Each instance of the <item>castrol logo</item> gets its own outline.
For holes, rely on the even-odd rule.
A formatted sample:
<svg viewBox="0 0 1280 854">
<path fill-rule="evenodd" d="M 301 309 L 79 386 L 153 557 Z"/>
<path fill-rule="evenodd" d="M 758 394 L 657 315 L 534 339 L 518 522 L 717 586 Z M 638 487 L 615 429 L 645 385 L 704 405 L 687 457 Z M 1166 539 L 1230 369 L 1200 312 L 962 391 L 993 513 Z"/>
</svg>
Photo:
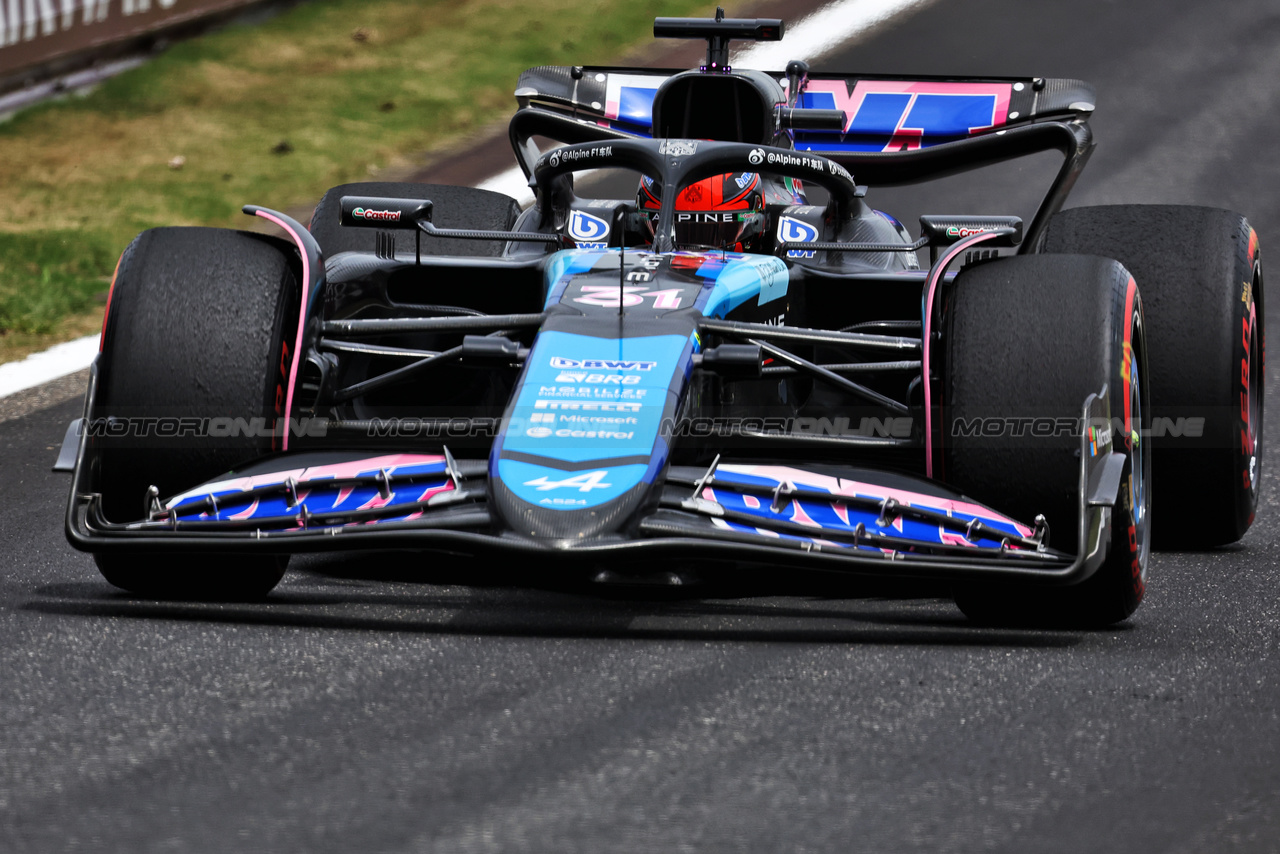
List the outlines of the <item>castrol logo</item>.
<svg viewBox="0 0 1280 854">
<path fill-rule="evenodd" d="M 357 206 L 352 212 L 353 217 L 359 218 L 371 221 L 399 221 L 402 215 L 400 211 L 386 210 L 379 211 Z"/>
<path fill-rule="evenodd" d="M 964 238 L 979 234 L 986 233 L 992 230 L 991 228 L 983 227 L 949 226 L 946 232 L 947 236 L 957 238 Z"/>
</svg>

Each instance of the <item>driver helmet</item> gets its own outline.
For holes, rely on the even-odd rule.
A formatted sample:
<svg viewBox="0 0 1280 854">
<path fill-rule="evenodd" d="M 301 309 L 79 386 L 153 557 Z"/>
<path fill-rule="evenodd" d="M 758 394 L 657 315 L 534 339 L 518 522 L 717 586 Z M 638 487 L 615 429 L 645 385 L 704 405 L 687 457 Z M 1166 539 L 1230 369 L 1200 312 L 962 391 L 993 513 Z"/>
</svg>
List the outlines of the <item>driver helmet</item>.
<svg viewBox="0 0 1280 854">
<path fill-rule="evenodd" d="M 675 200 L 675 242 L 677 248 L 710 248 L 744 252 L 761 251 L 766 231 L 765 202 L 761 178 L 758 173 L 728 173 L 705 179 L 689 185 L 680 191 Z M 651 235 L 657 218 L 662 190 L 660 181 L 645 175 L 640 182 L 638 201 L 641 212 L 648 212 L 646 219 Z"/>
</svg>

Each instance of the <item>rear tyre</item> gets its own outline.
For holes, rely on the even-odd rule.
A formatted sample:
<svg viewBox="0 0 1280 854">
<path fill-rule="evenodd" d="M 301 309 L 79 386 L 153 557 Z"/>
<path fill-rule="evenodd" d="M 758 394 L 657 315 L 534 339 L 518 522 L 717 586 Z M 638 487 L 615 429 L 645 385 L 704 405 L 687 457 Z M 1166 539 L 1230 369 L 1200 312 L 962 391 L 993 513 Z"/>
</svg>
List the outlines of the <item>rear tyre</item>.
<svg viewBox="0 0 1280 854">
<path fill-rule="evenodd" d="M 146 489 L 154 484 L 163 498 L 218 476 L 277 448 L 296 330 L 299 292 L 291 245 L 268 236 L 211 228 L 165 228 L 142 232 L 123 253 L 109 300 L 94 409 L 110 428 L 94 438 L 102 513 L 113 523 L 131 522 L 144 517 Z M 234 598 L 266 594 L 281 578 L 284 563 L 275 556 L 162 555 L 115 551 L 94 555 L 109 583 L 144 595 L 165 597 Z"/>
<path fill-rule="evenodd" d="M 1259 495 L 1263 440 L 1264 340 L 1263 283 L 1257 236 L 1245 218 L 1230 211 L 1202 207 L 1121 205 L 1066 210 L 1054 216 L 1047 232 L 1045 251 L 1094 254 L 1117 259 L 1133 274 L 1142 291 L 1149 327 L 1149 361 L 1153 424 L 1154 494 L 1158 497 L 1153 532 L 1156 546 L 1208 547 L 1238 541 L 1255 518 Z"/>
<path fill-rule="evenodd" d="M 487 230 L 511 230 L 521 210 L 515 200 L 503 194 L 479 189 L 446 185 L 382 182 L 362 182 L 336 186 L 327 192 L 315 210 L 309 228 L 327 258 L 348 251 L 374 253 L 377 229 L 344 227 L 340 225 L 340 198 L 345 195 L 355 195 L 429 200 L 433 202 L 433 223 L 440 228 Z M 498 256 L 503 253 L 505 242 L 431 238 L 424 235 L 422 239 L 422 253 L 440 256 Z M 406 233 L 404 246 L 413 246 L 413 234 Z"/>
<path fill-rule="evenodd" d="M 977 584 L 957 590 L 956 602 L 970 619 L 998 624 L 1097 626 L 1122 621 L 1136 610 L 1145 592 L 1148 545 L 1151 459 L 1145 448 L 1143 427 L 1149 423 L 1142 305 L 1134 281 L 1119 263 L 1099 257 L 1030 255 L 999 260 L 968 268 L 956 278 L 947 310 L 943 403 L 946 420 L 943 447 L 946 479 L 972 497 L 1027 524 L 1042 513 L 1049 522 L 1052 546 L 1075 553 L 1079 535 L 1080 422 L 1086 398 L 1106 386 L 1115 450 L 1128 456 L 1115 506 L 1111 507 L 1112 534 L 1104 564 L 1082 584 L 1056 588 Z"/>
</svg>

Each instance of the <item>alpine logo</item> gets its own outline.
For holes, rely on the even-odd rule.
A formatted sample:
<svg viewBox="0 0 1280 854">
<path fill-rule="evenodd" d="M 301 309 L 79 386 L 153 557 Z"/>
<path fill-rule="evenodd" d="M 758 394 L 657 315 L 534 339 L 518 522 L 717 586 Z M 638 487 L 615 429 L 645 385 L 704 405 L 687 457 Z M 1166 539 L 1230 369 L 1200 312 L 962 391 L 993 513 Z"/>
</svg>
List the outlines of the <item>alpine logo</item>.
<svg viewBox="0 0 1280 854">
<path fill-rule="evenodd" d="M 729 212 L 709 212 L 705 213 L 676 213 L 676 223 L 687 223 L 710 224 L 731 223 L 737 221 L 738 214 Z"/>
<path fill-rule="evenodd" d="M 525 482 L 524 485 L 536 487 L 538 491 L 548 491 L 563 488 L 572 488 L 585 493 L 595 489 L 610 487 L 614 484 L 602 482 L 608 474 L 608 470 L 599 470 L 591 472 L 573 476 L 560 480 L 550 480 L 544 476 Z"/>
<path fill-rule="evenodd" d="M 378 211 L 362 207 L 356 207 L 352 212 L 352 217 L 373 221 L 399 221 L 402 215 L 401 211 L 384 210 Z"/>
<path fill-rule="evenodd" d="M 658 362 L 648 361 L 610 360 L 591 359 L 581 360 L 558 357 L 552 357 L 550 361 L 551 368 L 568 369 L 579 368 L 591 370 L 646 371 L 652 370 Z"/>
<path fill-rule="evenodd" d="M 568 234 L 577 244 L 579 248 L 587 248 L 598 249 L 606 247 L 606 239 L 610 231 L 609 223 L 603 219 L 578 210 L 573 210 L 570 214 L 568 226 Z"/>
<path fill-rule="evenodd" d="M 817 228 L 801 220 L 786 216 L 783 216 L 780 220 L 778 228 L 778 241 L 785 243 L 807 243 L 817 241 L 819 234 Z M 789 249 L 786 253 L 787 258 L 812 258 L 815 254 L 815 250 Z"/>
</svg>

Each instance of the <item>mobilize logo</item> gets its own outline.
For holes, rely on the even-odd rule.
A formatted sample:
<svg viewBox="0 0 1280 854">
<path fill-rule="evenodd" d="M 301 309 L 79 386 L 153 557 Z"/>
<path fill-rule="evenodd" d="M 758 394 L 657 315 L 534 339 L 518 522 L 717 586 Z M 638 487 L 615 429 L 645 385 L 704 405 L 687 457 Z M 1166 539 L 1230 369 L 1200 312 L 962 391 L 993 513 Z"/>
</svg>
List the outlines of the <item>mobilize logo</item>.
<svg viewBox="0 0 1280 854">
<path fill-rule="evenodd" d="M 559 357 L 551 357 L 550 362 L 551 367 L 561 369 L 613 370 L 626 371 L 649 371 L 656 367 L 657 362 L 651 361 L 614 360 L 591 359 L 581 360 Z"/>
<path fill-rule="evenodd" d="M 356 207 L 352 212 L 352 216 L 356 218 L 372 221 L 400 221 L 403 212 L 388 210 L 377 211 L 362 207 Z"/>
<path fill-rule="evenodd" d="M 594 489 L 608 488 L 613 485 L 602 481 L 608 474 L 608 470 L 600 470 L 569 477 L 562 480 L 550 480 L 545 476 L 529 481 L 524 482 L 524 486 L 534 486 L 539 491 L 548 491 L 563 488 L 574 488 L 581 492 L 589 492 Z"/>
</svg>

